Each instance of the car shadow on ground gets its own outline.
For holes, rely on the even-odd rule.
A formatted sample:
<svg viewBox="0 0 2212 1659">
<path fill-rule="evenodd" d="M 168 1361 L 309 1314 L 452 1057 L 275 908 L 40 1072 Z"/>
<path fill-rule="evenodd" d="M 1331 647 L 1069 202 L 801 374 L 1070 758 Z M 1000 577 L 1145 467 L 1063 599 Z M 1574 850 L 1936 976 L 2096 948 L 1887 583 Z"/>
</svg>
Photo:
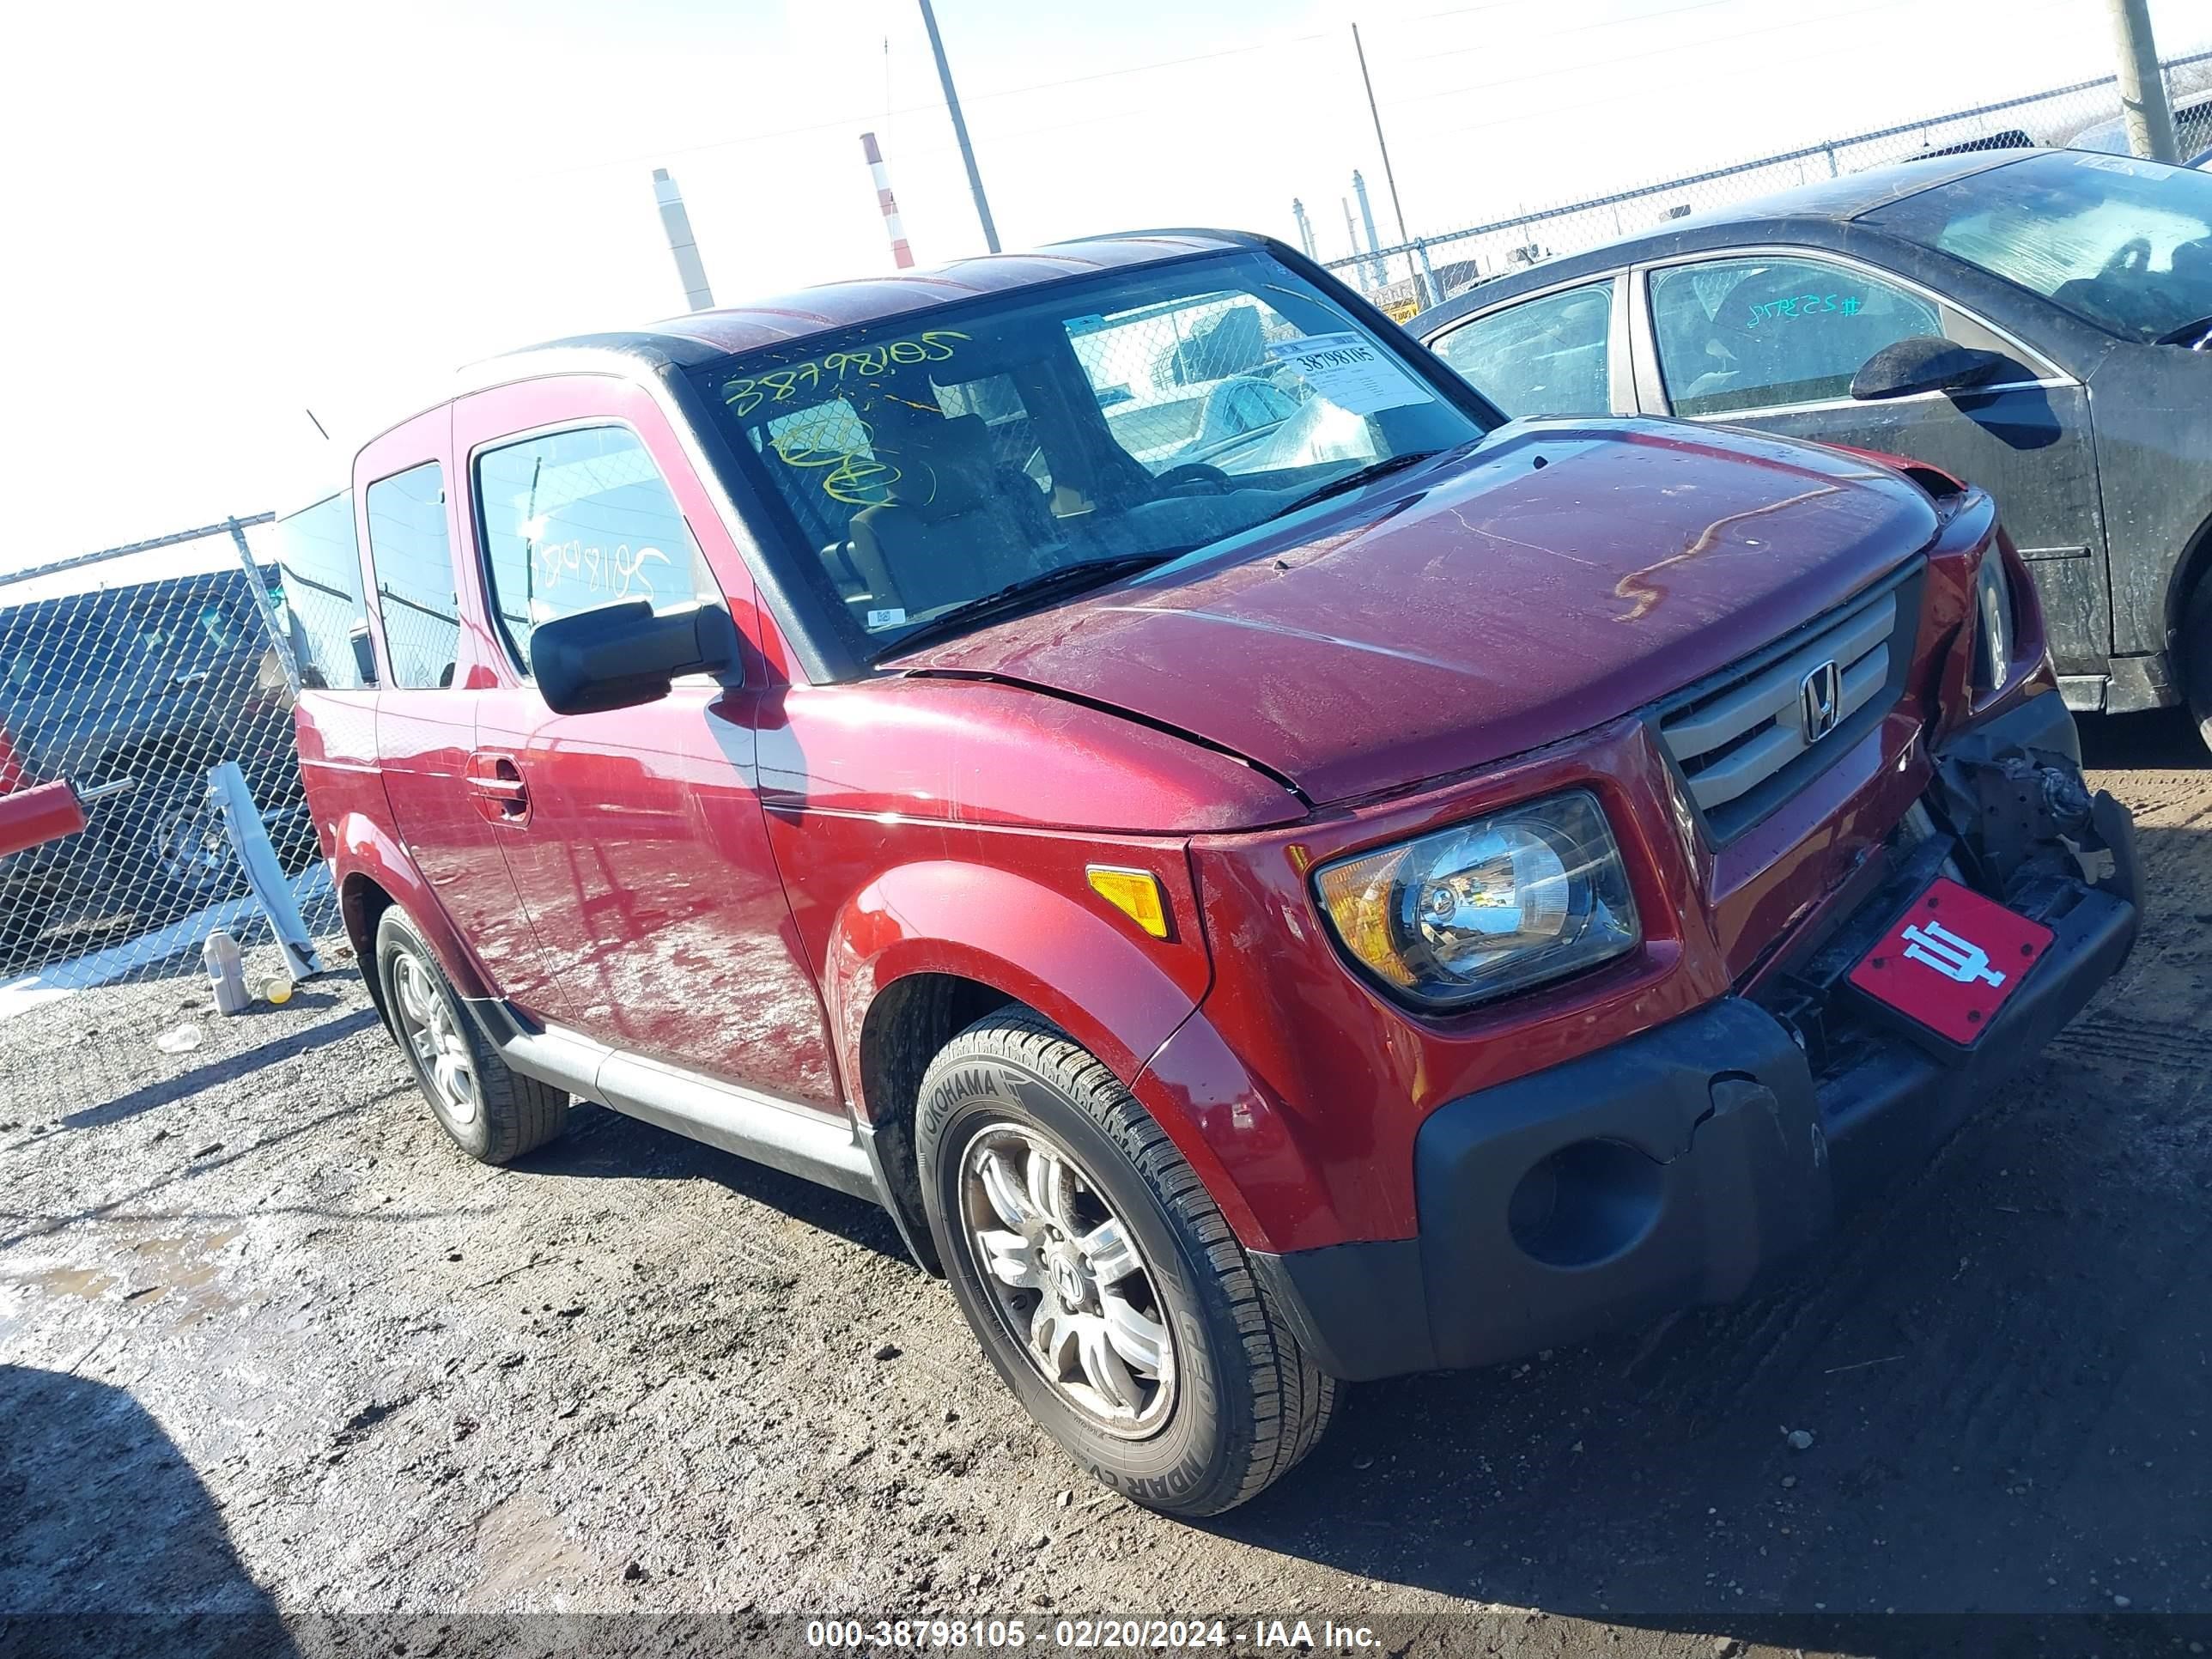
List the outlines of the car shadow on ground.
<svg viewBox="0 0 2212 1659">
<path fill-rule="evenodd" d="M 363 1008 L 169 1076 L 157 1079 L 128 1092 L 61 1117 L 58 1123 L 63 1130 L 85 1129 L 111 1124 L 189 1098 L 202 1091 L 296 1058 L 307 1052 L 341 1042 L 379 1023 L 374 1008 Z M 295 1003 L 317 1011 L 336 1004 L 334 994 L 315 993 L 313 1000 L 297 998 Z M 252 1011 L 238 1018 L 253 1018 Z"/>
<path fill-rule="evenodd" d="M 519 1172 L 547 1176 L 703 1181 L 908 1266 L 914 1264 L 889 1213 L 876 1205 L 590 1103 L 572 1105 L 568 1130 L 561 1139 L 511 1166 Z"/>
<path fill-rule="evenodd" d="M 1309 1463 L 1252 1504 L 1207 1525 L 1224 1535 L 1376 1581 L 1557 1613 L 1829 1652 L 1999 1651 L 1992 1631 L 1942 1632 L 1936 1617 L 1986 1608 L 2051 1637 L 2054 1618 L 2079 1621 L 2077 1651 L 2135 1651 L 2091 1626 L 2122 1615 L 2191 1615 L 2195 1639 L 2212 1639 L 2212 1595 L 2195 1517 L 2212 1514 L 2212 1398 L 2203 1387 L 2203 1355 L 2212 1349 L 2212 942 L 2192 918 L 2212 869 L 2212 836 L 2152 826 L 2142 831 L 2150 917 L 2124 974 L 2045 1054 L 1993 1094 L 1944 1150 L 1851 1218 L 1778 1289 L 1743 1306 L 1687 1313 L 1651 1329 L 1500 1368 L 1356 1387 Z M 2161 1651 L 2179 1626 L 2156 1627 Z"/>
<path fill-rule="evenodd" d="M 157 1422 L 123 1389 L 53 1370 L 0 1364 L 0 1651 L 39 1659 L 131 1654 L 186 1659 L 283 1659 L 295 1651 L 271 1599 L 246 1575 L 210 1495 Z"/>
</svg>

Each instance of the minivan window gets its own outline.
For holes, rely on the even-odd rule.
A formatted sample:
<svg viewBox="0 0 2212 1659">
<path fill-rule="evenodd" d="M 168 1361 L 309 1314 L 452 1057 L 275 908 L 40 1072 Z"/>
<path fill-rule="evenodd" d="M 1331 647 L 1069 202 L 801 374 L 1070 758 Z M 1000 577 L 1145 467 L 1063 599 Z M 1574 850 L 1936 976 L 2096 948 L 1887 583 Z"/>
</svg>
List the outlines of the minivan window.
<svg viewBox="0 0 2212 1659">
<path fill-rule="evenodd" d="M 542 434 L 481 453 L 475 462 L 476 495 L 494 614 L 516 663 L 527 673 L 531 636 L 545 622 L 629 601 L 645 600 L 657 611 L 720 598 L 678 503 L 640 438 L 628 428 L 611 425 Z"/>
<path fill-rule="evenodd" d="M 1587 416 L 1610 412 L 1610 340 L 1613 281 L 1610 278 L 1511 305 L 1453 329 L 1431 343 L 1437 355 L 1508 414 L 1516 416 L 1549 415 Z"/>
<path fill-rule="evenodd" d="M 288 631 L 303 684 L 315 689 L 358 689 L 362 684 L 354 642 L 367 623 L 351 491 L 343 491 L 278 520 L 272 527 L 289 628 Z"/>
<path fill-rule="evenodd" d="M 364 496 L 370 556 L 393 686 L 418 689 L 448 687 L 453 684 L 459 641 L 458 602 L 447 527 L 441 465 L 434 460 L 368 485 Z"/>
<path fill-rule="evenodd" d="M 1468 405 L 1441 394 L 1412 362 L 1407 343 L 1382 338 L 1274 258 L 1255 251 L 1173 262 L 988 297 L 746 355 L 699 371 L 709 404 L 728 429 L 740 464 L 785 516 L 803 576 L 840 603 L 862 656 L 892 655 L 901 640 L 967 602 L 1083 567 L 1164 562 L 1254 527 L 1364 465 L 1455 447 L 1479 438 L 1488 426 Z"/>
</svg>

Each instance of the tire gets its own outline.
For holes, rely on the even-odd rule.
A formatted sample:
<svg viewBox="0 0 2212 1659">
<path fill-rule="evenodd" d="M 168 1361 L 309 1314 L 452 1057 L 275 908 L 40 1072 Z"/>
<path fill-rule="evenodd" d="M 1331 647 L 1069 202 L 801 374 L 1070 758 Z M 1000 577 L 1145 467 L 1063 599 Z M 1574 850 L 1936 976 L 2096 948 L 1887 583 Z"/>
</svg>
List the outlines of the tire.
<svg viewBox="0 0 2212 1659">
<path fill-rule="evenodd" d="M 1000 1012 L 971 1025 L 942 1049 L 924 1076 L 916 1111 L 916 1148 L 929 1225 L 956 1297 L 991 1364 L 1038 1423 L 1100 1482 L 1147 1507 L 1184 1516 L 1213 1516 L 1249 1500 L 1290 1470 L 1319 1442 L 1334 1408 L 1338 1384 L 1315 1367 L 1264 1297 L 1241 1247 L 1202 1183 L 1165 1134 L 1103 1064 L 1047 1021 L 1025 1012 Z M 1164 1352 L 1164 1368 L 1143 1364 L 1146 1352 Z"/>
<path fill-rule="evenodd" d="M 2212 748 L 2212 574 L 2199 579 L 2185 610 L 2179 640 L 2179 675 L 2188 708 L 2208 748 Z"/>
<path fill-rule="evenodd" d="M 132 811 L 117 814 L 108 825 L 110 856 L 116 868 L 126 874 L 126 890 L 136 894 L 142 926 L 157 927 L 248 890 L 248 884 L 218 812 L 209 801 L 205 777 L 187 775 L 159 786 Z"/>
<path fill-rule="evenodd" d="M 510 1069 L 465 1012 L 418 929 L 396 905 L 384 911 L 376 934 L 374 969 L 388 1018 L 436 1120 L 456 1145 L 480 1163 L 507 1164 L 558 1137 L 565 1128 L 568 1096 Z"/>
</svg>

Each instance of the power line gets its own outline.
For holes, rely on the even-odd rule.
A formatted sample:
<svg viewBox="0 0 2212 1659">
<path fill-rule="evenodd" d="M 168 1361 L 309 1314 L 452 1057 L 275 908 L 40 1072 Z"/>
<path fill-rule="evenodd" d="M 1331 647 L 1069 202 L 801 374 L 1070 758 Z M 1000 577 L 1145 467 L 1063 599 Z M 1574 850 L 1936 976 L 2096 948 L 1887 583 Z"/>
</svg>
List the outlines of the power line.
<svg viewBox="0 0 2212 1659">
<path fill-rule="evenodd" d="M 963 103 L 972 105 L 1095 82 L 1269 51 L 1328 38 L 1321 31 L 1299 35 L 1043 82 L 1024 83 L 963 97 Z M 688 146 L 659 148 L 652 151 L 578 164 L 538 175 L 550 178 L 696 154 L 842 129 L 873 118 L 872 114 L 856 112 L 817 122 L 754 132 Z M 932 112 L 945 107 L 941 100 L 885 108 L 883 117 Z"/>
<path fill-rule="evenodd" d="M 1724 4 L 1742 4 L 1744 0 L 1692 0 L 1692 3 L 1640 14 L 1632 17 L 1607 18 L 1547 31 L 1534 44 L 1547 45 L 1560 37 L 1601 29 L 1627 29 L 1646 21 L 1670 21 L 1686 15 Z M 1433 59 L 1494 48 L 1494 42 L 1480 42 L 1472 45 L 1423 53 L 1425 58 Z M 1820 18 L 1803 21 L 1826 21 L 1834 14 L 1825 15 Z"/>
<path fill-rule="evenodd" d="M 1707 36 L 1606 58 L 1580 60 L 1573 64 L 1490 82 L 1473 83 L 1401 102 L 1428 101 L 1468 95 L 1569 75 L 1579 76 L 1614 65 L 1639 62 L 1681 52 L 1700 50 L 1725 43 L 1717 37 Z M 1926 3 L 1924 0 L 1879 0 L 1879 3 L 1848 10 L 1790 19 L 1757 29 L 1737 31 L 1726 38 L 1731 41 L 1856 18 Z M 1492 121 L 1425 131 L 1419 137 L 1432 137 L 1527 120 L 1523 114 Z M 1580 105 L 1547 107 L 1546 116 L 1620 104 L 1617 94 Z M 2046 3 L 2014 13 L 2012 17 L 2037 15 L 2073 3 L 2073 0 L 2047 0 Z M 1700 8 L 1718 0 L 1699 0 Z"/>
</svg>

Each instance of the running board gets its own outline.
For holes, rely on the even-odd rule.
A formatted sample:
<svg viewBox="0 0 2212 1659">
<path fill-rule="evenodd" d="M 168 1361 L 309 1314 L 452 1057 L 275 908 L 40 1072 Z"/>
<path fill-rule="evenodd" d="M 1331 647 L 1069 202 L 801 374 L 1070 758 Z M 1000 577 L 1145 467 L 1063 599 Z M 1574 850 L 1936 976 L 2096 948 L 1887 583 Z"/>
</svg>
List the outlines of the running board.
<svg viewBox="0 0 2212 1659">
<path fill-rule="evenodd" d="M 558 1027 L 532 1030 L 503 1001 L 469 1000 L 468 1008 L 509 1066 L 519 1073 L 626 1115 L 760 1164 L 880 1204 L 884 1198 L 867 1150 L 849 1121 L 600 1043 Z"/>
</svg>

